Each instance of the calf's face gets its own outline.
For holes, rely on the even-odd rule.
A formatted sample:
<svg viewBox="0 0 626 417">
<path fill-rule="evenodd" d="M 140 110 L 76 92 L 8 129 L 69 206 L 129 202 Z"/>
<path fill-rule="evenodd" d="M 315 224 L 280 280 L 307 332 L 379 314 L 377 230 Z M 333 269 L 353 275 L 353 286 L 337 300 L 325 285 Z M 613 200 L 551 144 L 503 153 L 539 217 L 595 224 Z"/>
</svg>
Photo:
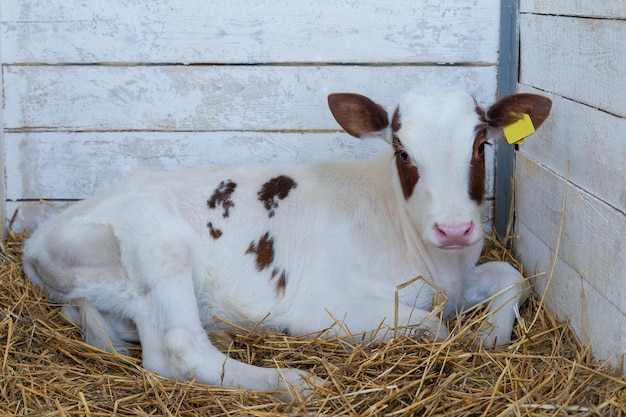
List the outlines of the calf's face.
<svg viewBox="0 0 626 417">
<path fill-rule="evenodd" d="M 498 129 L 518 119 L 521 113 L 528 113 L 537 128 L 549 114 L 551 104 L 549 100 L 540 96 L 525 94 L 512 95 L 495 104 L 486 112 L 478 108 L 473 98 L 466 92 L 452 89 L 428 93 L 408 93 L 390 116 L 382 107 L 361 95 L 340 93 L 329 95 L 329 105 L 336 119 L 348 133 L 357 137 L 380 136 L 389 142 L 394 151 L 392 165 L 399 189 L 415 228 L 425 242 L 442 249 L 459 249 L 476 243 L 482 240 L 480 209 L 485 193 L 485 149 L 488 144 L 488 129 Z"/>
</svg>

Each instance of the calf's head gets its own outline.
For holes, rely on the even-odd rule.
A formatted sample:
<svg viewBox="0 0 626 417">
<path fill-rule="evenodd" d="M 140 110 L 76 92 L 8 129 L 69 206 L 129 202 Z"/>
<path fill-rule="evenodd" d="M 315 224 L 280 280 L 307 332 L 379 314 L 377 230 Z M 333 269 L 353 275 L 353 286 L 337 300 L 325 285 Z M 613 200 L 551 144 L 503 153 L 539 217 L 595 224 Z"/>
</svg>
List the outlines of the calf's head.
<svg viewBox="0 0 626 417">
<path fill-rule="evenodd" d="M 393 186 L 406 205 L 408 212 L 423 240 L 441 249 L 459 249 L 478 242 L 482 239 L 480 209 L 485 193 L 485 160 L 484 153 L 490 134 L 496 136 L 502 127 L 514 122 L 524 113 L 529 115 L 535 127 L 539 127 L 548 116 L 552 102 L 544 97 L 532 94 L 513 94 L 502 99 L 485 110 L 478 107 L 472 97 L 464 91 L 449 89 L 421 93 L 413 91 L 404 97 L 391 116 L 381 106 L 364 96 L 350 93 L 335 93 L 328 96 L 329 106 L 334 117 L 347 133 L 358 138 L 375 136 L 381 137 L 393 147 L 393 156 L 390 162 L 393 178 Z"/>
</svg>

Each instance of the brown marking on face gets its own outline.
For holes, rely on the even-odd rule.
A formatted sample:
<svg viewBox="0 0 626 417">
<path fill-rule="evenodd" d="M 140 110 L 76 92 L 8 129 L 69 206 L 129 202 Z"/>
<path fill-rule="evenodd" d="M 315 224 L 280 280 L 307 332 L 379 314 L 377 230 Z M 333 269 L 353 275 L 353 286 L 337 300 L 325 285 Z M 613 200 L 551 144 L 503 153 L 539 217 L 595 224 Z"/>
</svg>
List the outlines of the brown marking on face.
<svg viewBox="0 0 626 417">
<path fill-rule="evenodd" d="M 419 179 L 419 173 L 418 168 L 414 165 L 410 156 L 397 136 L 393 136 L 393 146 L 395 150 L 395 157 L 397 170 L 404 197 L 408 200 L 411 196 L 416 185 Z"/>
<path fill-rule="evenodd" d="M 211 222 L 210 221 L 207 225 L 207 226 L 209 229 L 210 235 L 215 239 L 217 239 L 221 237 L 223 233 L 220 229 L 215 228 Z"/>
<path fill-rule="evenodd" d="M 259 240 L 258 242 L 251 242 L 248 248 L 245 253 L 248 254 L 254 254 L 256 257 L 255 261 L 256 267 L 258 271 L 262 271 L 267 268 L 271 265 L 274 259 L 274 245 L 273 247 L 274 240 L 270 237 L 269 232 L 266 232 Z"/>
<path fill-rule="evenodd" d="M 487 143 L 487 124 L 485 120 L 485 112 L 477 106 L 476 111 L 482 123 L 477 126 L 475 130 L 476 133 L 473 145 L 469 176 L 469 194 L 470 198 L 480 204 L 483 202 L 485 191 L 485 179 L 486 175 L 485 170 L 485 165 L 484 148 Z"/>
<path fill-rule="evenodd" d="M 282 175 L 271 179 L 264 184 L 258 193 L 259 199 L 263 204 L 268 213 L 268 217 L 273 217 L 275 213 L 275 210 L 278 206 L 278 200 L 282 200 L 286 198 L 291 190 L 297 186 L 297 184 L 292 178 Z"/>
<path fill-rule="evenodd" d="M 229 212 L 230 208 L 234 207 L 234 203 L 232 200 L 232 196 L 237 186 L 237 184 L 230 180 L 220 182 L 219 186 L 215 189 L 213 194 L 207 202 L 209 209 L 215 209 L 219 204 L 224 208 L 223 217 L 225 218 L 229 217 Z"/>
</svg>

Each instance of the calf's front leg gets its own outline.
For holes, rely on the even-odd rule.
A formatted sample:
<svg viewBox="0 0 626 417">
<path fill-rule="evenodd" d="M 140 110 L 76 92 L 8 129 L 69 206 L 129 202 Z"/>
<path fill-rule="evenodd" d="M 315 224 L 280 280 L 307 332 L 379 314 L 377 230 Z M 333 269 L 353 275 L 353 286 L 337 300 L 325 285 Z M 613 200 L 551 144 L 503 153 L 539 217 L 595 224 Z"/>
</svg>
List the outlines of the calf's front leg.
<svg viewBox="0 0 626 417">
<path fill-rule="evenodd" d="M 516 310 L 527 300 L 530 290 L 530 286 L 528 282 L 517 270 L 507 263 L 494 261 L 477 266 L 469 272 L 464 289 L 464 297 L 467 305 L 471 306 L 479 303 L 490 302 L 488 323 L 492 326 L 483 330 L 479 336 L 483 341 L 485 346 L 492 346 L 509 343 L 516 316 Z M 493 300 L 486 301 L 492 296 Z"/>
</svg>

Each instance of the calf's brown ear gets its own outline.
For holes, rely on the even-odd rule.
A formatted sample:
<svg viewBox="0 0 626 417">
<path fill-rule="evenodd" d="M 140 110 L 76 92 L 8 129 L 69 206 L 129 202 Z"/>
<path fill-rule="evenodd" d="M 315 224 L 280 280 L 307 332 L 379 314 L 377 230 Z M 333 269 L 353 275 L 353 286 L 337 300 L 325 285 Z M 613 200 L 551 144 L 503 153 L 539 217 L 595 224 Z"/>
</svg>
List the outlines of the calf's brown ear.
<svg viewBox="0 0 626 417">
<path fill-rule="evenodd" d="M 490 127 L 499 128 L 509 125 L 519 120 L 524 113 L 529 115 L 535 128 L 539 128 L 549 115 L 552 105 L 552 101 L 548 98 L 540 95 L 527 93 L 519 93 L 506 96 L 495 103 L 486 111 L 486 120 Z"/>
<path fill-rule="evenodd" d="M 374 135 L 386 129 L 389 125 L 388 116 L 383 107 L 364 96 L 352 93 L 333 93 L 328 96 L 328 105 L 335 119 L 349 135 L 360 137 Z"/>
</svg>

